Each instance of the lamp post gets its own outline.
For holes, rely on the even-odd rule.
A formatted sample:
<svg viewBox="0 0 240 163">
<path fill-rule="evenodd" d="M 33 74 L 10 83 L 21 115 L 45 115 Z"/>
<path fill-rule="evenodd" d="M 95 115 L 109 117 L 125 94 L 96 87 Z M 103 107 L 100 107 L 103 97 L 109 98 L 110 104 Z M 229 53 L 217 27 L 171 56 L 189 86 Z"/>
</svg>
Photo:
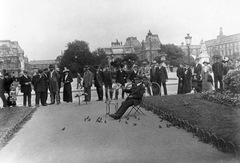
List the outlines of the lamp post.
<svg viewBox="0 0 240 163">
<path fill-rule="evenodd" d="M 185 38 L 186 44 L 188 48 L 188 63 L 190 66 L 190 49 L 191 41 L 192 37 L 188 34 L 187 35 Z"/>
<path fill-rule="evenodd" d="M 152 34 L 150 30 L 149 31 L 148 35 L 150 46 L 150 59 L 149 57 L 150 60 L 150 64 L 152 61 Z"/>
</svg>

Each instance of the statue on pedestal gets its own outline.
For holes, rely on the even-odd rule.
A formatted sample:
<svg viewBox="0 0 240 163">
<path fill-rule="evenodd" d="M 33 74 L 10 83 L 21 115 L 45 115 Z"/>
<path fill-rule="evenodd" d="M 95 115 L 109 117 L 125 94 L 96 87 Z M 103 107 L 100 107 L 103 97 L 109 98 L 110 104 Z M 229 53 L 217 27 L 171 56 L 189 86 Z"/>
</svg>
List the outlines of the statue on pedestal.
<svg viewBox="0 0 240 163">
<path fill-rule="evenodd" d="M 200 53 L 198 57 L 199 59 L 199 63 L 203 64 L 204 61 L 209 62 L 209 58 L 210 58 L 209 54 L 207 53 L 207 49 L 205 43 L 204 44 L 203 40 L 201 40 L 201 46 Z"/>
</svg>

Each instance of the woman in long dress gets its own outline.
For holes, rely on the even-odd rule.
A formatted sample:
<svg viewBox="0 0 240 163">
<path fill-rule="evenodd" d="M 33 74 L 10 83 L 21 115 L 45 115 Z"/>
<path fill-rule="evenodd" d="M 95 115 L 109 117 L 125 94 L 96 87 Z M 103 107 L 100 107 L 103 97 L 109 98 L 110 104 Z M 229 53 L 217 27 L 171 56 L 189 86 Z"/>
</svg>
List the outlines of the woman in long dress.
<svg viewBox="0 0 240 163">
<path fill-rule="evenodd" d="M 207 81 L 208 77 L 208 75 L 211 75 L 212 71 L 212 69 L 208 62 L 206 61 L 203 62 L 204 66 L 202 68 L 202 74 L 201 72 L 202 80 L 202 92 L 210 91 L 214 90 L 212 88 L 212 83 Z"/>
</svg>

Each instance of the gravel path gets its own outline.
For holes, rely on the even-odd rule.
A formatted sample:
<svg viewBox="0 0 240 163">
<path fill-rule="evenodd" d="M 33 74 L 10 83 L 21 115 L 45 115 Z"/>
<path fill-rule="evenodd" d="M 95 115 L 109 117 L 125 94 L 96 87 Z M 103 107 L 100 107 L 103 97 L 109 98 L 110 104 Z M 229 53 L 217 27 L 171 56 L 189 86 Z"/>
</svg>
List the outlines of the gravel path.
<svg viewBox="0 0 240 163">
<path fill-rule="evenodd" d="M 73 103 L 57 105 L 53 105 L 38 108 L 31 120 L 26 124 L 23 127 L 5 147 L 0 152 L 0 163 L 7 163 L 60 163 L 73 162 L 80 163 L 119 163 L 149 163 L 186 163 L 205 162 L 203 163 L 218 162 L 226 163 L 235 162 L 239 162 L 230 154 L 226 154 L 218 151 L 210 145 L 200 142 L 189 133 L 183 130 L 172 127 L 166 128 L 167 121 L 160 122 L 159 118 L 151 112 L 143 110 L 146 116 L 138 115 L 137 118 L 132 117 L 128 120 L 124 118 L 120 122 L 116 121 L 105 115 L 105 106 L 104 102 L 96 102 L 96 95 L 94 92 L 91 104 L 78 106 L 76 98 Z M 102 117 L 102 123 L 95 122 L 98 117 Z M 84 121 L 88 117 L 92 119 Z M 158 128 L 160 124 L 163 128 Z"/>
</svg>

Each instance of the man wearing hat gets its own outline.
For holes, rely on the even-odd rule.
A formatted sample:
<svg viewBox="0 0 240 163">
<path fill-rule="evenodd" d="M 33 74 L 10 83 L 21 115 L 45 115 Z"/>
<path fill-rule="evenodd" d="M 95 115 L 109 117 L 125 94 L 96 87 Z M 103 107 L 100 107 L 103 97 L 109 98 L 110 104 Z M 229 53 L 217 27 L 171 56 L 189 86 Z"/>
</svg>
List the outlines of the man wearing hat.
<svg viewBox="0 0 240 163">
<path fill-rule="evenodd" d="M 137 76 L 138 72 L 138 66 L 137 65 L 133 65 L 133 68 L 131 69 L 133 69 L 131 73 L 129 74 L 128 78 L 133 84 L 134 82 L 134 78 Z"/>
<path fill-rule="evenodd" d="M 119 108 L 116 113 L 112 114 L 109 114 L 109 116 L 116 120 L 121 118 L 127 110 L 129 107 L 134 105 L 136 106 L 140 104 L 142 100 L 143 95 L 145 92 L 145 88 L 142 83 L 143 77 L 139 75 L 138 74 L 135 78 L 135 82 L 132 87 L 132 88 L 128 90 L 126 89 L 123 90 L 127 93 L 131 93 L 129 95 Z"/>
<path fill-rule="evenodd" d="M 224 67 L 222 61 L 221 63 L 221 58 L 219 57 L 217 57 L 214 64 L 212 65 L 212 69 L 214 76 L 214 80 L 215 90 L 218 90 L 218 81 L 220 84 L 220 89 L 222 92 L 223 88 L 223 80 L 222 82 L 223 78 L 223 71 Z"/>
<path fill-rule="evenodd" d="M 142 62 L 142 66 L 139 70 L 139 75 L 142 75 L 140 76 L 145 77 L 149 79 L 150 77 L 150 68 L 148 66 L 148 62 L 149 64 L 148 60 L 143 60 Z"/>
<path fill-rule="evenodd" d="M 34 89 L 36 93 L 36 100 L 35 100 L 37 108 L 39 105 L 39 101 L 41 101 L 41 105 L 43 106 L 47 106 L 46 101 L 46 96 L 45 96 L 48 85 L 47 82 L 47 78 L 44 74 L 42 69 L 39 69 L 37 74 L 33 77 L 35 78 L 34 81 L 33 86 L 34 84 Z"/>
<path fill-rule="evenodd" d="M 125 85 L 127 76 L 128 76 L 127 72 L 124 70 L 123 69 L 124 65 L 122 63 L 119 67 L 119 70 L 117 70 L 116 75 L 116 83 L 120 83 L 121 84 L 122 92 L 122 99 L 124 99 L 124 93 L 123 88 Z M 117 88 L 115 94 L 115 99 L 118 99 L 119 90 Z"/>
<path fill-rule="evenodd" d="M 24 70 L 23 73 L 24 74 L 20 77 L 19 82 L 21 86 L 21 91 L 23 94 L 23 106 L 26 106 L 26 102 L 28 101 L 28 105 L 29 107 L 33 106 L 31 104 L 31 90 L 32 92 L 31 83 L 31 78 L 32 77 L 28 76 L 28 71 Z"/>
<path fill-rule="evenodd" d="M 55 66 L 51 64 L 52 65 L 49 65 L 50 72 L 49 70 L 48 75 L 49 87 L 51 102 L 50 104 L 55 104 L 55 101 L 56 99 L 57 105 L 60 104 L 59 89 L 59 80 L 60 76 L 56 70 L 55 72 Z"/>
<path fill-rule="evenodd" d="M 103 72 L 101 68 L 100 70 L 100 67 L 96 65 L 95 67 L 95 71 L 93 77 L 94 75 L 94 85 L 95 85 L 98 96 L 98 100 L 96 101 L 103 101 Z"/>
<path fill-rule="evenodd" d="M 8 107 L 7 101 L 5 96 L 4 93 L 5 93 L 4 84 L 3 74 L 0 72 L 0 98 L 2 99 L 3 107 L 3 108 Z"/>
<path fill-rule="evenodd" d="M 87 65 L 84 66 L 84 71 L 83 82 L 84 92 L 86 93 L 85 98 L 84 102 L 85 101 L 89 101 L 87 102 L 91 101 L 91 93 L 92 81 L 93 77 L 92 73 L 89 69 L 89 66 Z"/>
<path fill-rule="evenodd" d="M 110 72 L 109 67 L 107 64 L 103 73 L 103 81 L 105 89 L 105 96 L 107 101 L 109 99 L 109 95 L 110 94 L 110 98 L 111 100 L 113 96 L 112 85 L 112 75 L 113 77 L 111 70 Z M 108 95 L 108 91 L 109 93 Z"/>
<path fill-rule="evenodd" d="M 13 80 L 9 74 L 10 73 L 5 73 L 4 84 L 5 91 L 8 95 L 9 97 L 10 95 L 10 89 L 11 85 L 13 82 Z M 9 98 L 7 100 L 8 103 L 10 103 Z"/>
<path fill-rule="evenodd" d="M 168 79 L 168 76 L 166 68 L 163 66 L 163 61 L 158 61 L 159 65 L 160 66 L 156 68 L 156 73 L 155 71 L 156 77 L 156 81 L 159 85 L 160 86 L 160 90 L 161 90 L 161 86 L 163 86 L 164 94 L 165 95 L 167 95 L 167 90 L 166 83 Z"/>
<path fill-rule="evenodd" d="M 153 59 L 152 64 L 150 70 L 150 81 L 152 82 L 156 82 L 156 76 L 155 75 L 156 69 L 158 66 L 158 64 L 155 59 L 154 61 Z"/>
<path fill-rule="evenodd" d="M 202 90 L 202 81 L 201 77 L 202 69 L 202 65 L 199 63 L 200 59 L 198 58 L 195 59 L 194 74 L 193 73 L 194 77 L 194 80 L 193 80 L 197 87 L 195 88 L 197 92 L 201 92 Z"/>
</svg>

